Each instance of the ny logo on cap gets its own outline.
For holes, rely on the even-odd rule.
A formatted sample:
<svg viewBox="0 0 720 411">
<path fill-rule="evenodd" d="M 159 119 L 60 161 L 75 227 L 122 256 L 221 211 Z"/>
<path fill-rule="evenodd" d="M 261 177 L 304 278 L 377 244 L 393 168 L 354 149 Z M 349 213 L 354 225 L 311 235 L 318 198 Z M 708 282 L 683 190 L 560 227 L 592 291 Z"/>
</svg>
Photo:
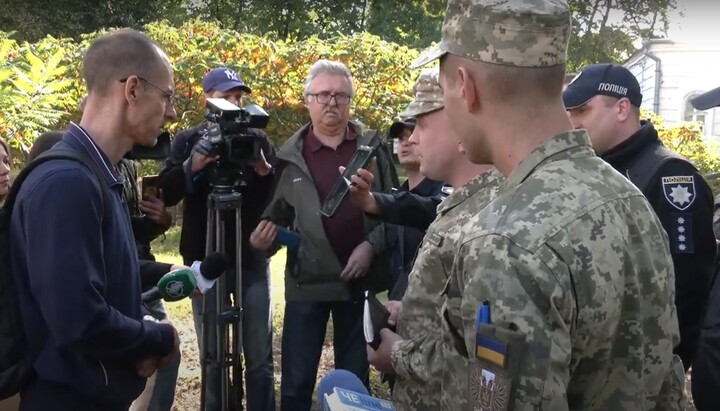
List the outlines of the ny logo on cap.
<svg viewBox="0 0 720 411">
<path fill-rule="evenodd" d="M 224 71 L 224 72 L 229 80 L 239 81 L 238 80 L 238 74 L 233 71 L 229 69 L 228 69 Z"/>
</svg>

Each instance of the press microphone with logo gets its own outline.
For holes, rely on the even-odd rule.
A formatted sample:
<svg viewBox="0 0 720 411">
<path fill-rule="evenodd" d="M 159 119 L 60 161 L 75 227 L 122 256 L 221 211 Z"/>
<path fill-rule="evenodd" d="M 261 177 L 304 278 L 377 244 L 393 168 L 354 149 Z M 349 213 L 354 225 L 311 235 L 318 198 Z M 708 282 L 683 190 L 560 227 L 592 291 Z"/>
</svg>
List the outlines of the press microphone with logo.
<svg viewBox="0 0 720 411">
<path fill-rule="evenodd" d="M 395 409 L 391 402 L 370 396 L 368 390 L 362 382 L 356 375 L 349 371 L 340 369 L 331 371 L 321 378 L 318 384 L 318 402 L 321 406 L 323 411 L 365 411 L 369 410 L 378 411 L 394 411 Z"/>
<path fill-rule="evenodd" d="M 191 265 L 191 269 L 200 292 L 204 294 L 213 287 L 216 281 L 225 271 L 228 264 L 228 260 L 222 253 L 214 252 L 205 257 L 202 262 L 196 261 Z"/>
<path fill-rule="evenodd" d="M 161 277 L 156 286 L 149 290 L 142 293 L 142 302 L 148 302 L 162 299 L 163 301 L 172 302 L 181 300 L 191 295 L 197 286 L 194 274 L 189 268 L 182 268 L 171 271 Z"/>
</svg>

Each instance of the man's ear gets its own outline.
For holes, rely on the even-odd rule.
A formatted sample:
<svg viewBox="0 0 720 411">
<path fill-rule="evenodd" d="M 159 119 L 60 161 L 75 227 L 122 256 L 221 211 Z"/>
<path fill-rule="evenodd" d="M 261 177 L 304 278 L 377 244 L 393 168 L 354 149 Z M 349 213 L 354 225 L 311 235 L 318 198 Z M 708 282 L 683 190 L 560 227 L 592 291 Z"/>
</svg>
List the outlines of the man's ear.
<svg viewBox="0 0 720 411">
<path fill-rule="evenodd" d="M 140 85 L 140 79 L 134 75 L 129 77 L 124 83 L 125 88 L 124 89 L 124 93 L 125 97 L 129 104 L 137 104 L 137 91 Z"/>
<path fill-rule="evenodd" d="M 621 98 L 617 103 L 615 108 L 618 121 L 623 122 L 628 120 L 632 115 L 632 106 L 628 98 Z"/>
<path fill-rule="evenodd" d="M 468 112 L 472 112 L 479 108 L 479 95 L 476 86 L 476 80 L 470 71 L 465 67 L 461 66 L 457 68 L 456 77 L 456 81 L 460 96 Z"/>
</svg>

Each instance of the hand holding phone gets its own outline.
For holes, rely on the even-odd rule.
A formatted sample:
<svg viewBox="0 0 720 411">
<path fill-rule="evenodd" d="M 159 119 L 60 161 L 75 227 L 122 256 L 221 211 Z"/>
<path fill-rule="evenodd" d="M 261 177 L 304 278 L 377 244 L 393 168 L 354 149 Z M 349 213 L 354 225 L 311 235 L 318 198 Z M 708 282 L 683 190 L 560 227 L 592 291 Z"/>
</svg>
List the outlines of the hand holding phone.
<svg viewBox="0 0 720 411">
<path fill-rule="evenodd" d="M 142 193 L 142 197 L 145 201 L 150 198 L 159 198 L 158 182 L 159 178 L 156 174 L 155 176 L 148 176 L 142 177 L 141 181 Z"/>
</svg>

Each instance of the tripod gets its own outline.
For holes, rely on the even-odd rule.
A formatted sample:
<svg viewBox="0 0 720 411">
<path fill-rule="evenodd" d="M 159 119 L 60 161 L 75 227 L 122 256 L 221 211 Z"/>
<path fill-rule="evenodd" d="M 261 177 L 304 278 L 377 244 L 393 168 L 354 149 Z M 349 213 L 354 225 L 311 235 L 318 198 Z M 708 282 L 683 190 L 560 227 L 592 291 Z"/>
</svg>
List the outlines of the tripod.
<svg viewBox="0 0 720 411">
<path fill-rule="evenodd" d="M 217 401 L 217 411 L 235 411 L 242 410 L 242 399 L 244 394 L 241 357 L 242 353 L 242 274 L 241 269 L 242 243 L 241 214 L 242 196 L 236 189 L 239 184 L 228 183 L 227 180 L 214 185 L 211 193 L 208 198 L 208 205 L 206 245 L 206 253 L 219 252 L 226 255 L 226 229 L 229 215 L 235 214 L 235 268 L 234 285 L 224 275 L 219 277 L 215 286 L 204 295 L 202 315 L 201 396 L 201 411 L 205 411 L 206 404 Z M 230 291 L 234 295 L 231 302 Z"/>
</svg>

